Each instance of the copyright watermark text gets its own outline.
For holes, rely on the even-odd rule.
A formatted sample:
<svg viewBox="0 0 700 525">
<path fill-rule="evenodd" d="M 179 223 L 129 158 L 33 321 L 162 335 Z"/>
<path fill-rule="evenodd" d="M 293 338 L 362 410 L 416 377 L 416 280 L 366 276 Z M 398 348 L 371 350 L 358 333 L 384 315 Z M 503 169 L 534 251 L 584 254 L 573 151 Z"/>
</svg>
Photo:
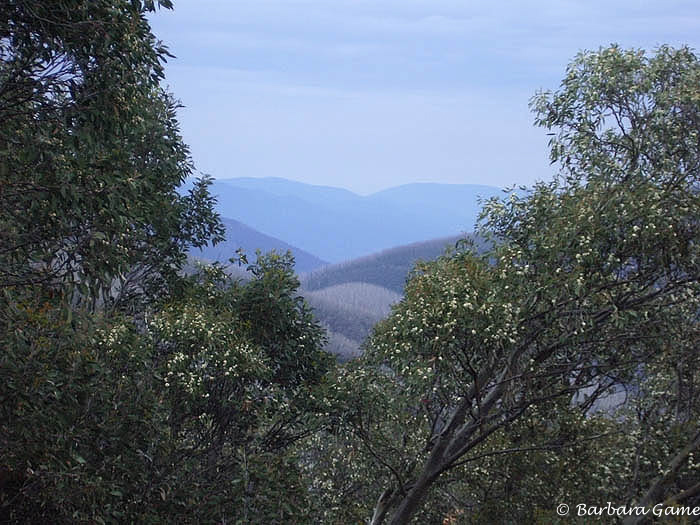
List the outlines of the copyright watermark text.
<svg viewBox="0 0 700 525">
<path fill-rule="evenodd" d="M 667 506 L 663 504 L 658 504 L 652 507 L 639 506 L 615 505 L 609 502 L 604 506 L 588 505 L 583 503 L 577 504 L 570 508 L 568 504 L 562 503 L 557 506 L 556 511 L 559 516 L 566 516 L 570 514 L 577 516 L 615 516 L 619 517 L 630 516 L 647 516 L 649 515 L 657 517 L 668 516 L 700 516 L 700 507 Z"/>
</svg>

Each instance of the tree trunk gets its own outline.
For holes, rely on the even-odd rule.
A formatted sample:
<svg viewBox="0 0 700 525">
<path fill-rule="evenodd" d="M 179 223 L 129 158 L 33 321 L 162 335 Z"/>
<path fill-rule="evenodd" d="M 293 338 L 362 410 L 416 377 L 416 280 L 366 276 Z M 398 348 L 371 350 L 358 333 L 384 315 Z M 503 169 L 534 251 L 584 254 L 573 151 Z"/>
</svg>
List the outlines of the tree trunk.
<svg viewBox="0 0 700 525">
<path fill-rule="evenodd" d="M 406 495 L 400 502 L 397 508 L 391 518 L 390 525 L 404 525 L 408 523 L 421 506 L 421 504 L 437 475 L 424 473 L 416 481 Z"/>
</svg>

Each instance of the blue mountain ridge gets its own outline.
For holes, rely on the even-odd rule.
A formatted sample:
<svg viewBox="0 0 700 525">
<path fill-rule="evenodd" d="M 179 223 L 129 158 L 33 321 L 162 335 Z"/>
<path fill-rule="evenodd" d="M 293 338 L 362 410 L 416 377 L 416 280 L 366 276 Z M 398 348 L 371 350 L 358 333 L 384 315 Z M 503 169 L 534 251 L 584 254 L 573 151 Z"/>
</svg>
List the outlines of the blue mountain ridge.
<svg viewBox="0 0 700 525">
<path fill-rule="evenodd" d="M 396 246 L 472 231 L 480 209 L 479 199 L 504 195 L 499 188 L 481 185 L 418 183 L 403 185 L 366 196 L 361 196 L 347 190 L 326 186 L 316 186 L 278 178 L 236 178 L 214 180 L 210 191 L 219 198 L 217 208 L 221 216 L 233 218 L 269 236 L 277 238 L 321 259 L 334 263 L 352 259 Z"/>
</svg>

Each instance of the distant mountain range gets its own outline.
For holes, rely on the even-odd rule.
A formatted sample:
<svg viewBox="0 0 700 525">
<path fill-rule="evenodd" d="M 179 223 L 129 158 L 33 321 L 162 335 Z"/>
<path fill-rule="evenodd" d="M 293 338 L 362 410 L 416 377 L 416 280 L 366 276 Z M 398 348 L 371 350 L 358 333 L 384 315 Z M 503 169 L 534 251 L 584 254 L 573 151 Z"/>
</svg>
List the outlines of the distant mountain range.
<svg viewBox="0 0 700 525">
<path fill-rule="evenodd" d="M 360 354 L 360 345 L 371 332 L 373 326 L 388 315 L 391 306 L 400 300 L 407 277 L 418 260 L 428 261 L 434 259 L 456 244 L 463 236 L 446 237 L 392 248 L 381 252 L 342 263 L 317 267 L 318 259 L 276 239 L 268 237 L 237 222 L 225 219 L 229 240 L 221 247 L 208 248 L 191 259 L 189 269 L 193 268 L 197 259 L 227 261 L 239 246 L 259 246 L 264 250 L 275 249 L 279 251 L 289 249 L 296 254 L 298 268 L 311 265 L 311 271 L 300 272 L 301 287 L 300 292 L 314 310 L 314 315 L 327 331 L 328 337 L 327 350 L 345 361 Z M 252 278 L 243 266 L 231 265 L 228 270 L 235 276 L 244 280 Z M 247 248 L 251 263 L 253 248 Z"/>
<path fill-rule="evenodd" d="M 367 196 L 361 196 L 344 189 L 310 185 L 279 178 L 237 178 L 215 180 L 210 192 L 218 197 L 218 210 L 220 214 L 261 234 L 292 246 L 299 262 L 306 256 L 333 263 L 349 260 L 396 246 L 472 231 L 480 208 L 478 199 L 504 195 L 500 189 L 490 186 L 419 183 L 396 187 Z"/>
</svg>

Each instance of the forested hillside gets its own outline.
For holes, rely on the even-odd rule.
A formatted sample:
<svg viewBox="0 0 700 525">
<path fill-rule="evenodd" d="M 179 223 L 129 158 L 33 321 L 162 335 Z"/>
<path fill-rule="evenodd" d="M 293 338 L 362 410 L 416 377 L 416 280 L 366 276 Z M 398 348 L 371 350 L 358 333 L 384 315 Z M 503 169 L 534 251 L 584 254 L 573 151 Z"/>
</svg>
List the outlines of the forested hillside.
<svg viewBox="0 0 700 525">
<path fill-rule="evenodd" d="M 326 349 L 343 360 L 358 356 L 360 352 L 360 346 L 370 334 L 373 326 L 389 314 L 391 306 L 400 300 L 400 295 L 386 288 L 364 282 L 349 282 L 312 291 L 302 289 L 301 293 L 312 308 L 314 315 L 327 330 L 329 341 Z"/>
<path fill-rule="evenodd" d="M 13 1 L 0 2 L 0 523 L 372 524 L 549 523 L 616 519 L 624 523 L 689 522 L 700 516 L 700 138 L 700 61 L 691 49 L 662 46 L 652 53 L 612 46 L 575 56 L 557 90 L 538 93 L 531 101 L 536 124 L 550 134 L 549 153 L 556 176 L 525 191 L 485 202 L 473 245 L 447 238 L 391 251 L 305 276 L 306 300 L 290 254 L 264 254 L 229 273 L 219 263 L 198 265 L 189 253 L 225 237 L 208 176 L 186 185 L 195 170 L 176 118 L 177 101 L 162 87 L 168 50 L 153 34 L 148 20 L 171 1 L 109 0 Z M 328 336 L 347 355 L 381 315 L 358 357 L 341 364 L 324 350 Z M 337 253 L 339 230 L 317 230 L 335 244 L 327 253 Z M 326 316 L 327 335 L 309 303 Z M 328 199 L 352 197 L 326 188 Z M 601 404 L 624 391 L 623 402 Z"/>
<path fill-rule="evenodd" d="M 396 304 L 403 294 L 404 286 L 416 262 L 431 260 L 454 248 L 465 237 L 447 237 L 393 248 L 368 256 L 338 264 L 326 266 L 300 276 L 302 287 L 301 293 L 314 309 L 314 314 L 328 332 L 327 350 L 343 360 L 361 355 L 360 347 L 370 334 L 372 328 L 389 314 L 391 305 Z"/>
<path fill-rule="evenodd" d="M 410 273 L 417 262 L 430 260 L 454 248 L 464 237 L 448 237 L 402 246 L 340 264 L 324 266 L 303 274 L 305 268 L 316 266 L 317 259 L 278 240 L 269 238 L 239 223 L 223 218 L 222 222 L 227 229 L 226 240 L 219 243 L 214 247 L 209 246 L 192 252 L 204 256 L 192 258 L 186 269 L 186 273 L 195 273 L 199 265 L 219 261 L 227 266 L 227 273 L 246 282 L 254 276 L 245 270 L 249 263 L 255 263 L 255 249 L 266 251 L 273 250 L 280 254 L 290 251 L 295 259 L 295 271 L 300 274 L 301 287 L 299 293 L 313 309 L 314 315 L 327 332 L 328 341 L 324 348 L 343 361 L 361 354 L 360 347 L 370 334 L 374 325 L 386 317 L 390 311 L 390 306 L 398 302 Z M 242 264 L 228 264 L 228 259 L 237 255 L 238 248 L 246 248 L 243 252 L 249 262 Z"/>
<path fill-rule="evenodd" d="M 360 282 L 372 284 L 386 288 L 402 295 L 407 278 L 415 263 L 421 260 L 427 261 L 441 255 L 449 248 L 454 248 L 457 242 L 466 237 L 455 236 L 440 238 L 391 248 L 374 254 L 337 264 L 326 266 L 300 276 L 303 288 L 307 290 L 317 290 L 345 283 Z"/>
</svg>

